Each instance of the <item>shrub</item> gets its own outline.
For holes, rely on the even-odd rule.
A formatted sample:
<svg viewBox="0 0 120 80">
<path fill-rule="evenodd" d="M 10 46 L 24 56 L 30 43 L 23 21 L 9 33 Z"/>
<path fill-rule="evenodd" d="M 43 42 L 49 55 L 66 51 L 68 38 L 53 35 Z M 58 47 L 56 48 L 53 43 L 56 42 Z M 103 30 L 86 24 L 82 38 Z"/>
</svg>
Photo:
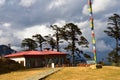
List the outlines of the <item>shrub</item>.
<svg viewBox="0 0 120 80">
<path fill-rule="evenodd" d="M 9 72 L 18 70 L 25 69 L 24 66 L 23 66 L 20 64 L 12 60 L 4 58 L 0 58 L 0 74 Z"/>
<path fill-rule="evenodd" d="M 96 67 L 98 69 L 102 68 L 102 64 L 97 64 Z"/>
</svg>

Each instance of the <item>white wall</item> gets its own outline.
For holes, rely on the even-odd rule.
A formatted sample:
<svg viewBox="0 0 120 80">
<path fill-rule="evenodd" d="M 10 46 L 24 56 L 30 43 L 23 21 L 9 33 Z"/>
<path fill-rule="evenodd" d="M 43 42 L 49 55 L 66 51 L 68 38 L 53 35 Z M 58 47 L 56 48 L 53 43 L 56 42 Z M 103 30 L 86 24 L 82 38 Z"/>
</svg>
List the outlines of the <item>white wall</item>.
<svg viewBox="0 0 120 80">
<path fill-rule="evenodd" d="M 24 57 L 19 57 L 17 58 L 10 58 L 10 59 L 15 61 L 19 63 L 22 61 L 24 62 L 24 66 L 26 66 L 26 62 Z"/>
</svg>

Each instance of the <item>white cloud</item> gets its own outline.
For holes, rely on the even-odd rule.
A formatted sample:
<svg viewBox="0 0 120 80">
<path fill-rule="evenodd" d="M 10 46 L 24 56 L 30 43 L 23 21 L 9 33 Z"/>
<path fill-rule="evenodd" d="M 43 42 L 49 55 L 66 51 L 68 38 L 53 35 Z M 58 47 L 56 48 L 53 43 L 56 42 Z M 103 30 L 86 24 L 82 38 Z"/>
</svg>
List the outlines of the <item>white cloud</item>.
<svg viewBox="0 0 120 80">
<path fill-rule="evenodd" d="M 33 36 L 31 35 L 40 34 L 44 36 L 49 34 L 53 34 L 53 33 L 52 29 L 51 29 L 44 25 L 35 25 L 35 26 L 28 28 L 27 28 L 22 31 L 18 31 L 16 34 L 17 37 L 18 35 L 19 39 L 30 38 Z"/>
<path fill-rule="evenodd" d="M 12 41 L 7 37 L 1 37 L 0 40 L 0 44 L 8 44 Z"/>
<path fill-rule="evenodd" d="M 22 49 L 21 47 L 13 46 L 10 47 L 13 49 L 19 51 L 23 50 Z"/>
<path fill-rule="evenodd" d="M 78 25 L 80 29 L 86 29 L 88 27 L 89 29 L 89 21 L 87 20 L 85 21 L 81 21 L 83 22 L 75 23 Z"/>
<path fill-rule="evenodd" d="M 6 0 L 0 0 L 0 6 L 4 5 L 4 4 Z"/>
<path fill-rule="evenodd" d="M 20 5 L 24 7 L 29 7 L 35 3 L 37 1 L 35 0 L 21 0 L 19 4 Z"/>
<path fill-rule="evenodd" d="M 100 51 L 111 51 L 112 49 L 113 48 L 109 46 L 111 45 L 106 45 L 106 43 L 102 40 L 98 41 L 97 42 L 97 50 Z"/>
<path fill-rule="evenodd" d="M 8 28 L 10 28 L 11 24 L 9 23 L 3 23 L 2 26 Z"/>
<path fill-rule="evenodd" d="M 66 0 L 54 0 L 49 4 L 48 9 L 50 9 L 55 8 L 66 4 Z"/>
<path fill-rule="evenodd" d="M 52 25 L 57 25 L 58 27 L 62 27 L 66 22 L 63 20 L 59 20 L 57 21 Z"/>
<path fill-rule="evenodd" d="M 98 20 L 94 20 L 94 30 L 97 41 L 99 39 L 106 38 L 106 33 L 105 35 L 104 30 L 108 27 L 107 23 L 107 19 L 106 21 Z"/>
<path fill-rule="evenodd" d="M 52 29 L 51 29 L 45 25 L 36 25 L 31 27 L 25 28 L 26 29 L 19 31 L 21 30 L 16 30 L 11 28 L 11 26 L 8 30 L 6 27 L 1 28 L 3 27 L 0 28 L 3 30 L 0 30 L 0 44 L 6 44 L 4 45 L 11 44 L 12 45 L 12 47 L 11 45 L 12 49 L 19 50 L 21 50 L 20 45 L 21 45 L 21 41 L 25 38 L 32 38 L 33 35 L 37 34 L 41 34 L 43 36 L 50 34 L 54 34 L 53 33 Z M 5 23 L 4 25 L 7 26 L 9 25 Z"/>
<path fill-rule="evenodd" d="M 95 37 L 97 40 L 100 39 L 107 37 L 106 36 L 104 32 L 104 31 L 107 27 L 107 21 L 98 20 L 94 20 L 94 27 Z M 89 39 L 88 40 L 92 41 L 91 40 L 91 33 L 90 22 L 87 20 L 79 23 L 75 23 L 78 25 L 82 32 L 85 37 Z"/>
<path fill-rule="evenodd" d="M 3 31 L 1 29 L 0 32 L 0 37 L 2 35 Z"/>
<path fill-rule="evenodd" d="M 117 0 L 112 1 L 110 0 L 94 0 L 93 5 L 93 11 L 95 12 L 99 12 L 104 11 L 116 5 Z"/>
<path fill-rule="evenodd" d="M 88 5 L 85 5 L 83 8 L 82 13 L 88 15 L 89 14 L 88 9 Z"/>
<path fill-rule="evenodd" d="M 91 3 L 94 3 L 92 4 L 93 12 L 96 13 L 97 13 L 108 10 L 115 6 L 117 4 L 118 0 L 110 1 L 112 0 L 95 0 Z M 88 9 L 88 5 L 84 5 L 82 12 L 84 14 L 89 14 Z"/>
<path fill-rule="evenodd" d="M 82 31 L 82 35 L 86 37 L 89 42 L 91 42 L 91 30 L 89 26 L 89 21 L 87 20 L 85 21 L 83 21 L 79 23 L 76 23 L 77 26 L 78 24 L 78 26 L 81 30 Z"/>
</svg>

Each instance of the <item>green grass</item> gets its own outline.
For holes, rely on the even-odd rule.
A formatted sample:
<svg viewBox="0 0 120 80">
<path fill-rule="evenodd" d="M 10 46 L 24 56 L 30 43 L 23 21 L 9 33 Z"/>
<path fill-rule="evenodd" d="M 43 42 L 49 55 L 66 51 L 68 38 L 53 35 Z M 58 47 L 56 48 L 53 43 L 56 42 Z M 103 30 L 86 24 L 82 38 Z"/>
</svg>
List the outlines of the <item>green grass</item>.
<svg viewBox="0 0 120 80">
<path fill-rule="evenodd" d="M 46 78 L 45 80 L 120 80 L 120 67 L 105 66 L 104 65 L 102 69 L 91 69 L 87 67 L 70 67 L 64 68 L 60 71 Z"/>
</svg>

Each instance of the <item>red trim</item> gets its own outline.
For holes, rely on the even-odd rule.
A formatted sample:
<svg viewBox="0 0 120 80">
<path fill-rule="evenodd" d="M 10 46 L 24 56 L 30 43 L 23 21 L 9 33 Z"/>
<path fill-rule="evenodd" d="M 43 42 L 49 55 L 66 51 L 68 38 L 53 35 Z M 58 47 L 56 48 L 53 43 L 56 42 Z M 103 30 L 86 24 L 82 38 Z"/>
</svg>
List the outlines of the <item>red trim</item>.
<svg viewBox="0 0 120 80">
<path fill-rule="evenodd" d="M 7 55 L 5 56 L 6 58 L 9 57 L 7 58 L 17 57 L 30 56 L 35 56 L 48 55 L 66 55 L 66 53 L 54 51 L 49 50 L 45 50 L 43 51 L 28 51 L 20 52 L 12 54 Z"/>
</svg>

